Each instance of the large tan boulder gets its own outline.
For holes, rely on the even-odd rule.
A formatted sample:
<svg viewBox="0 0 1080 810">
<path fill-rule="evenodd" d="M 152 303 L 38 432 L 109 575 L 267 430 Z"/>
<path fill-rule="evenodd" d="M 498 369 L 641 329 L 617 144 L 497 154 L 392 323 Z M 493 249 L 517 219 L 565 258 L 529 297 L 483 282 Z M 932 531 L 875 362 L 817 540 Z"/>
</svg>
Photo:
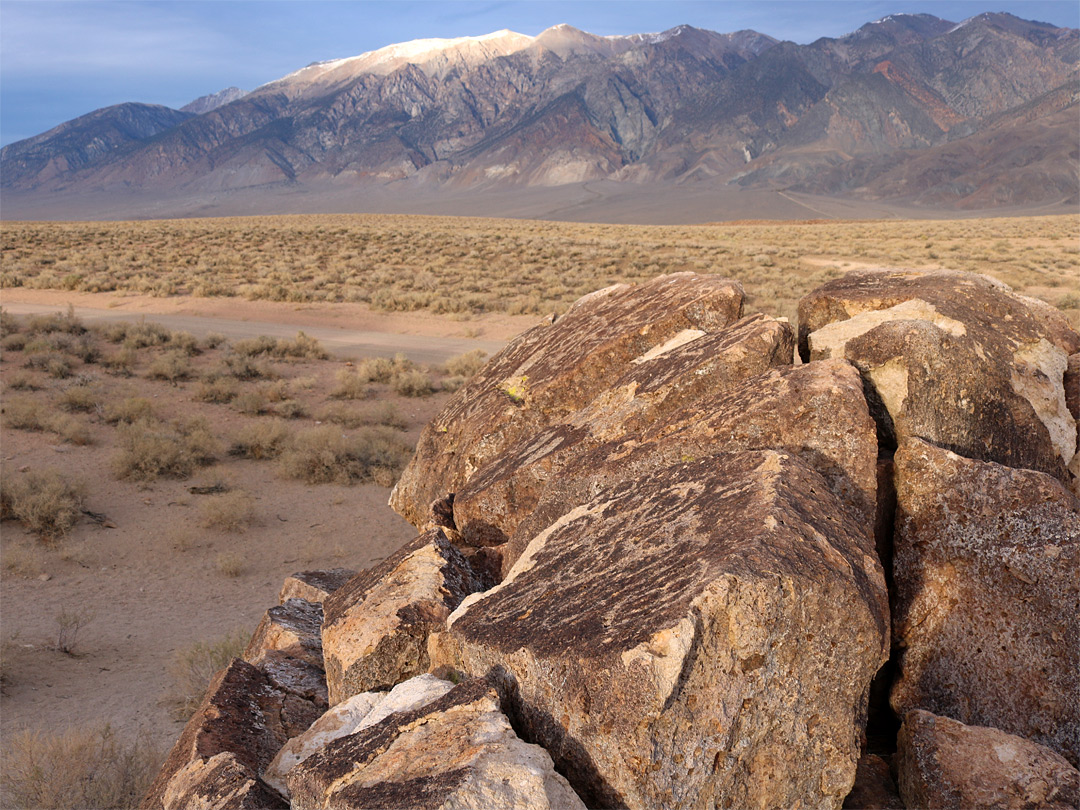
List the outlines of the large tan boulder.
<svg viewBox="0 0 1080 810">
<path fill-rule="evenodd" d="M 243 659 L 257 666 L 269 651 L 278 651 L 321 669 L 323 665 L 321 630 L 323 615 L 322 605 L 297 598 L 291 598 L 283 603 L 267 610 L 244 651 Z"/>
<path fill-rule="evenodd" d="M 253 665 L 235 658 L 232 663 L 212 679 L 202 703 L 185 727 L 140 806 L 146 810 L 176 810 L 193 807 L 235 808 L 284 807 L 286 803 L 262 780 L 261 775 L 282 745 L 290 738 L 304 731 L 322 712 L 314 703 L 279 686 Z"/>
<path fill-rule="evenodd" d="M 285 579 L 279 595 L 279 603 L 283 604 L 292 598 L 297 598 L 312 602 L 321 603 L 331 593 L 346 584 L 357 572 L 351 569 L 336 568 L 332 569 L 309 570 L 294 573 Z"/>
<path fill-rule="evenodd" d="M 722 394 L 742 382 L 778 366 L 792 366 L 794 336 L 789 324 L 759 314 L 742 319 L 725 329 L 695 339 L 635 364 L 585 407 L 569 416 L 566 422 L 541 429 L 509 447 L 493 461 L 476 472 L 453 498 L 453 522 L 462 543 L 474 546 L 490 546 L 504 543 L 533 509 L 549 480 L 580 467 L 574 460 L 583 453 L 609 441 L 635 435 L 649 428 L 688 421 L 687 408 L 699 412 Z"/>
<path fill-rule="evenodd" d="M 589 806 L 661 807 L 840 807 L 854 780 L 871 679 L 888 653 L 888 608 L 883 576 L 870 536 L 831 492 L 826 480 L 790 453 L 751 450 L 673 466 L 616 485 L 574 508 L 536 536 L 500 586 L 466 599 L 448 620 L 449 630 L 432 645 L 443 664 L 496 679 L 521 730 L 544 746 Z"/>
<path fill-rule="evenodd" d="M 743 293 L 738 283 L 713 276 L 679 273 L 634 286 L 619 284 L 583 297 L 553 323 L 544 323 L 522 334 L 499 353 L 455 395 L 440 414 L 422 432 L 415 455 L 393 490 L 390 506 L 420 529 L 428 527 L 430 504 L 458 491 L 476 470 L 493 460 L 508 446 L 546 426 L 563 422 L 567 416 L 583 407 L 641 360 L 732 324 L 741 316 Z"/>
<path fill-rule="evenodd" d="M 502 478 L 493 470 L 481 471 L 460 495 L 463 524 L 493 522 L 487 515 L 497 515 L 511 539 L 503 549 L 504 574 L 522 554 L 532 538 L 572 509 L 594 498 L 597 493 L 625 481 L 631 481 L 668 466 L 741 450 L 783 449 L 796 455 L 823 476 L 828 489 L 870 534 L 874 525 L 877 447 L 875 429 L 863 395 L 859 373 L 843 360 L 818 362 L 786 369 L 775 369 L 742 382 L 719 395 L 652 425 L 644 432 L 612 440 L 547 469 L 549 454 L 527 445 L 498 462 Z"/>
<path fill-rule="evenodd" d="M 1080 805 L 1080 773 L 1057 753 L 1031 741 L 991 728 L 967 725 L 926 711 L 917 710 L 907 713 L 898 737 L 899 791 L 907 807 L 931 810 L 969 810 L 973 808 L 1072 810 Z"/>
<path fill-rule="evenodd" d="M 411 711 L 426 705 L 443 696 L 453 688 L 453 683 L 425 674 L 400 683 L 388 692 L 367 692 L 354 695 L 327 711 L 304 732 L 290 739 L 279 751 L 263 774 L 265 782 L 284 796 L 290 796 L 285 777 L 293 767 L 324 748 L 334 740 L 360 731 L 382 720 L 393 713 Z"/>
<path fill-rule="evenodd" d="M 481 589 L 482 585 L 465 559 L 440 530 L 431 530 L 423 534 L 372 569 L 361 572 L 329 596 L 323 604 L 322 644 L 330 702 L 336 704 L 355 694 L 389 687 L 429 670 L 427 638 L 432 630 L 442 629 L 446 618 L 467 595 Z"/>
<path fill-rule="evenodd" d="M 1080 337 L 1062 317 L 1038 302 L 1010 293 L 1006 287 L 982 276 L 955 272 L 859 271 L 825 285 L 800 302 L 800 346 L 809 360 L 840 356 L 853 362 L 865 376 L 871 404 L 886 444 L 919 437 L 977 459 L 1047 472 L 1072 487 L 1073 481 L 1068 469 L 1077 449 L 1077 424 L 1067 405 L 1063 384 L 1069 354 L 1080 348 Z"/>
<path fill-rule="evenodd" d="M 553 768 L 551 759 L 541 747 L 527 744 L 518 738 L 501 711 L 497 692 L 484 680 L 475 680 L 456 687 L 443 696 L 419 708 L 397 712 L 354 733 L 335 739 L 292 768 L 286 777 L 293 810 L 351 810 L 355 808 L 409 808 L 413 810 L 488 810 L 505 807 L 526 810 L 584 810 L 584 806 L 564 779 Z"/>
<path fill-rule="evenodd" d="M 996 727 L 1046 745 L 1076 763 L 1080 743 L 1080 501 L 1048 475 L 967 459 L 917 439 L 902 445 L 894 458 L 897 501 L 894 567 L 894 637 L 902 654 L 891 702 L 900 715 L 919 707 L 973 725 Z"/>
</svg>

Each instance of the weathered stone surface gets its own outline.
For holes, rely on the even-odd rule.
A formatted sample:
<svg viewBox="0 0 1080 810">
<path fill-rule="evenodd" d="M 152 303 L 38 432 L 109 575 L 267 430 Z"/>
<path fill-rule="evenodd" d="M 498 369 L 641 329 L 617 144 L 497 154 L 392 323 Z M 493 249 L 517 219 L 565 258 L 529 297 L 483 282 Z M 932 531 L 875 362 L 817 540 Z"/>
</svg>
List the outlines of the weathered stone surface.
<svg viewBox="0 0 1080 810">
<path fill-rule="evenodd" d="M 186 726 L 140 806 L 144 808 L 218 807 L 249 807 L 261 797 L 276 795 L 262 781 L 260 775 L 286 740 L 305 730 L 322 713 L 315 705 L 291 692 L 275 687 L 259 669 L 240 659 L 236 659 L 213 678 L 202 703 Z"/>
<path fill-rule="evenodd" d="M 522 742 L 514 733 L 499 707 L 498 695 L 488 683 L 479 679 L 461 685 L 421 708 L 394 713 L 360 731 L 335 740 L 291 769 L 286 779 L 291 793 L 293 810 L 345 810 L 349 808 L 453 808 L 483 810 L 502 808 L 583 810 L 584 806 L 563 778 L 553 769 L 551 759 L 542 748 Z"/>
<path fill-rule="evenodd" d="M 875 514 L 877 444 L 874 424 L 869 415 L 858 372 L 846 361 L 824 361 L 792 368 L 774 370 L 744 382 L 699 406 L 681 412 L 669 420 L 660 420 L 640 435 L 614 440 L 572 457 L 572 464 L 559 463 L 546 470 L 547 458 L 559 455 L 525 447 L 479 473 L 460 496 L 464 511 L 473 500 L 487 506 L 488 523 L 499 519 L 512 535 L 503 552 L 505 574 L 535 535 L 567 513 L 615 484 L 644 476 L 669 465 L 745 449 L 783 449 L 796 454 L 824 477 L 828 488 L 854 514 L 870 536 Z M 479 523 L 485 520 L 485 510 L 474 506 L 466 513 Z"/>
<path fill-rule="evenodd" d="M 964 323 L 976 320 L 998 328 L 1021 344 L 1032 333 L 1040 334 L 1067 354 L 1080 353 L 1080 338 L 1062 314 L 1044 302 L 1014 293 L 1007 285 L 988 276 L 958 271 L 931 271 L 868 269 L 850 272 L 814 290 L 801 300 L 799 306 L 799 350 L 805 362 L 810 359 L 809 335 L 831 323 L 850 319 L 864 313 L 889 309 L 914 299 L 924 302 L 944 317 Z"/>
<path fill-rule="evenodd" d="M 179 770 L 169 782 L 162 798 L 162 807 L 189 810 L 269 810 L 273 808 L 288 808 L 288 802 L 257 777 L 231 753 L 222 752 L 206 760 L 194 759 Z"/>
<path fill-rule="evenodd" d="M 475 471 L 497 457 L 508 446 L 548 425 L 561 423 L 634 366 L 633 362 L 731 324 L 741 316 L 743 293 L 738 283 L 713 276 L 684 273 L 661 277 L 636 286 L 618 285 L 584 296 L 553 324 L 540 324 L 514 340 L 463 387 L 422 433 L 415 455 L 391 494 L 391 506 L 417 527 L 427 526 L 429 504 L 461 489 Z"/>
<path fill-rule="evenodd" d="M 1034 808 L 1068 810 L 1080 806 L 1080 773 L 1057 753 L 1035 743 L 993 728 L 966 725 L 952 719 L 917 710 L 906 714 L 898 739 L 899 791 L 907 807 L 937 810 L 969 810 L 973 808 L 1001 808 L 1011 810 Z"/>
<path fill-rule="evenodd" d="M 858 760 L 855 782 L 851 791 L 843 803 L 844 810 L 904 810 L 905 806 L 900 797 L 888 763 L 878 755 L 865 754 Z"/>
<path fill-rule="evenodd" d="M 861 271 L 825 285 L 800 302 L 800 343 L 808 358 L 846 357 L 862 371 L 884 443 L 895 443 L 910 437 L 923 438 L 969 457 L 1046 472 L 1072 486 L 1068 467 L 1077 449 L 1076 421 L 1067 406 L 1062 382 L 1069 354 L 1080 348 L 1080 338 L 1062 318 L 1052 319 L 1048 312 L 986 277 L 955 272 Z"/>
<path fill-rule="evenodd" d="M 358 574 L 325 600 L 322 640 L 330 701 L 332 705 L 358 693 L 387 688 L 428 670 L 427 636 L 434 629 L 441 629 L 447 617 L 467 595 L 481 589 L 482 585 L 462 555 L 438 529 L 422 534 L 376 567 Z"/>
<path fill-rule="evenodd" d="M 279 650 L 270 650 L 263 653 L 257 662 L 257 668 L 268 678 L 272 685 L 312 702 L 315 706 L 324 709 L 328 706 L 328 694 L 323 666 L 317 666 L 306 660 L 297 658 Z"/>
<path fill-rule="evenodd" d="M 454 525 L 463 543 L 477 547 L 504 544 L 535 505 L 546 483 L 574 464 L 575 457 L 607 441 L 632 436 L 658 424 L 668 425 L 687 420 L 684 410 L 692 407 L 696 411 L 739 383 L 778 366 L 792 366 L 794 335 L 788 323 L 759 315 L 749 316 L 718 332 L 704 335 L 640 362 L 635 361 L 627 372 L 585 407 L 569 416 L 565 423 L 547 427 L 507 448 L 499 457 L 477 472 L 453 499 Z"/>
<path fill-rule="evenodd" d="M 1040 473 L 967 459 L 915 439 L 901 446 L 895 457 L 897 504 L 894 567 L 894 640 L 901 649 L 900 676 L 893 687 L 892 704 L 900 715 L 919 707 L 974 725 L 991 726 L 1035 740 L 1076 762 L 1080 741 L 1080 502 L 1054 479 Z"/>
<path fill-rule="evenodd" d="M 289 795 L 285 775 L 297 764 L 326 746 L 331 741 L 371 726 L 393 713 L 417 709 L 443 696 L 453 688 L 453 683 L 425 674 L 399 684 L 389 692 L 368 692 L 357 694 L 338 704 L 324 714 L 303 733 L 289 740 L 278 753 L 263 775 L 265 782 L 285 796 Z"/>
<path fill-rule="evenodd" d="M 322 605 L 297 598 L 291 598 L 284 603 L 267 610 L 247 646 L 243 656 L 245 660 L 257 666 L 268 651 L 279 651 L 319 668 L 323 667 L 321 632 L 323 614 Z"/>
<path fill-rule="evenodd" d="M 286 578 L 279 595 L 279 603 L 283 604 L 294 597 L 308 601 L 321 603 L 331 593 L 341 587 L 358 572 L 351 569 L 336 568 L 332 569 L 303 571 L 295 573 Z"/>
<path fill-rule="evenodd" d="M 839 807 L 854 781 L 870 681 L 888 652 L 888 610 L 883 575 L 869 534 L 831 493 L 827 481 L 791 454 L 771 450 L 728 454 L 671 467 L 611 487 L 577 507 L 536 536 L 500 586 L 465 600 L 449 619 L 439 662 L 496 679 L 518 727 L 546 748 L 589 806 L 659 807 L 764 806 Z"/>
</svg>

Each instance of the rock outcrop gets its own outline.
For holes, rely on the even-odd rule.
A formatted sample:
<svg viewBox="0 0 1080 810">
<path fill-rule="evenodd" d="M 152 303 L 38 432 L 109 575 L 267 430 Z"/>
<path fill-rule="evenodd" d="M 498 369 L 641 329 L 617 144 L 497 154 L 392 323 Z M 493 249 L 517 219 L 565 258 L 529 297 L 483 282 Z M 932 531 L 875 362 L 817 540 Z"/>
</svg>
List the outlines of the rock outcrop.
<svg viewBox="0 0 1080 810">
<path fill-rule="evenodd" d="M 804 299 L 800 335 L 808 363 L 792 366 L 793 331 L 785 322 L 759 315 L 740 319 L 741 290 L 729 281 L 686 274 L 601 291 L 508 345 L 432 422 L 391 500 L 422 532 L 381 564 L 360 572 L 308 572 L 291 576 L 240 660 L 218 675 L 147 797 L 144 807 L 443 808 L 862 807 L 1075 806 L 1080 698 L 1080 501 L 1070 492 L 1076 467 L 1077 335 L 1050 309 L 982 277 L 959 273 L 855 272 Z"/>
<path fill-rule="evenodd" d="M 899 791 L 907 807 L 937 810 L 966 810 L 980 808 L 1070 810 L 1080 805 L 1080 773 L 1057 753 L 1033 742 L 993 728 L 971 726 L 918 709 L 906 715 L 898 740 Z"/>
<path fill-rule="evenodd" d="M 467 595 L 481 589 L 482 584 L 458 550 L 452 546 L 439 529 L 424 533 L 373 569 L 359 573 L 326 599 L 322 635 L 330 703 L 336 704 L 352 695 L 377 689 L 384 689 L 428 670 L 427 637 L 433 629 L 442 627 L 447 617 Z"/>
<path fill-rule="evenodd" d="M 967 459 L 923 441 L 912 440 L 902 445 L 895 457 L 897 504 L 894 568 L 894 635 L 902 654 L 891 701 L 900 715 L 918 707 L 974 725 L 995 727 L 1051 747 L 1076 764 L 1080 742 L 1080 502 L 1055 479 L 1040 473 Z"/>
<path fill-rule="evenodd" d="M 1080 340 L 1062 316 L 1039 302 L 1011 293 L 1007 287 L 986 277 L 954 272 L 860 271 L 824 285 L 800 302 L 800 351 L 805 359 L 846 358 L 863 372 L 871 405 L 879 421 L 882 442 L 893 446 L 912 436 L 925 439 L 971 458 L 1046 472 L 1071 487 L 1076 484 L 1068 469 L 1077 448 L 1077 424 L 1067 405 L 1063 383 L 1069 355 L 1080 349 Z"/>
<path fill-rule="evenodd" d="M 349 808 L 459 808 L 469 810 L 503 807 L 533 810 L 584 810 L 584 806 L 552 764 L 551 759 L 541 747 L 521 742 L 500 710 L 498 695 L 488 682 L 476 680 L 461 685 L 418 709 L 397 712 L 348 736 L 340 737 L 292 768 L 286 777 L 294 810 L 345 810 Z"/>
<path fill-rule="evenodd" d="M 521 335 L 491 360 L 423 431 L 415 455 L 392 492 L 391 506 L 421 530 L 429 525 L 429 505 L 458 490 L 482 467 L 499 456 L 507 447 L 545 427 L 559 422 L 583 407 L 637 364 L 699 336 L 728 327 L 742 315 L 743 291 L 737 283 L 720 278 L 686 273 L 660 277 L 637 287 L 621 284 L 584 296 L 553 324 L 542 324 Z"/>
</svg>

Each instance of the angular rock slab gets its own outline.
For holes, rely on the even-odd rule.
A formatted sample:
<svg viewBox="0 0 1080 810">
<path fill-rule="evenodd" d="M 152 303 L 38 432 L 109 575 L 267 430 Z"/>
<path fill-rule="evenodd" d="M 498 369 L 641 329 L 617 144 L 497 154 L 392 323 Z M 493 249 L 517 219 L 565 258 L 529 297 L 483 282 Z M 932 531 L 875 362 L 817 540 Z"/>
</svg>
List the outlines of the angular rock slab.
<svg viewBox="0 0 1080 810">
<path fill-rule="evenodd" d="M 321 634 L 323 615 L 322 605 L 297 598 L 290 598 L 285 602 L 267 610 L 244 651 L 243 659 L 257 666 L 269 651 L 279 651 L 321 669 L 323 665 Z"/>
<path fill-rule="evenodd" d="M 551 759 L 541 747 L 524 743 L 516 735 L 500 709 L 497 692 L 482 679 L 465 683 L 421 708 L 394 713 L 356 733 L 332 741 L 291 769 L 286 778 L 294 810 L 350 810 L 354 808 L 476 809 L 509 808 L 532 810 L 584 810 L 584 805 L 552 765 Z"/>
<path fill-rule="evenodd" d="M 313 570 L 297 572 L 286 578 L 279 594 L 279 603 L 283 604 L 292 598 L 297 598 L 320 603 L 331 593 L 346 584 L 357 572 L 351 569 L 338 568 L 334 569 Z"/>
<path fill-rule="evenodd" d="M 281 749 L 262 775 L 266 783 L 285 796 L 289 795 L 285 777 L 294 766 L 321 750 L 333 740 L 358 732 L 382 720 L 393 713 L 417 709 L 443 696 L 453 688 L 453 683 L 425 674 L 399 684 L 389 692 L 369 692 L 357 694 L 338 704 L 326 712 L 305 731 L 289 740 Z"/>
<path fill-rule="evenodd" d="M 1063 384 L 1069 354 L 1080 345 L 1080 339 L 1059 314 L 1049 313 L 1040 302 L 1010 293 L 1007 287 L 982 276 L 957 272 L 859 271 L 823 286 L 800 301 L 800 346 L 809 360 L 844 356 L 862 371 L 884 442 L 893 443 L 912 437 L 923 438 L 972 458 L 1045 472 L 1073 486 L 1069 467 L 1077 448 L 1077 424 L 1067 405 Z"/>
<path fill-rule="evenodd" d="M 620 483 L 563 516 L 535 538 L 501 585 L 467 599 L 448 621 L 449 629 L 437 647 L 443 664 L 496 679 L 518 728 L 545 747 L 589 806 L 660 807 L 839 806 L 854 781 L 870 681 L 888 652 L 888 610 L 883 575 L 870 538 L 831 493 L 824 479 L 789 453 L 758 451 L 729 454 L 658 470 L 640 480 Z"/>
<path fill-rule="evenodd" d="M 1040 808 L 1067 810 L 1080 806 L 1080 773 L 1057 753 L 1033 742 L 993 728 L 971 726 L 917 709 L 907 714 L 898 737 L 899 790 L 906 806 L 939 810 L 964 810 L 987 807 L 1011 809 Z"/>
<path fill-rule="evenodd" d="M 991 726 L 1031 739 L 1058 751 L 1075 764 L 1080 746 L 1080 502 L 1051 476 L 970 460 L 916 439 L 902 446 L 894 457 L 897 504 L 894 558 L 894 640 L 903 651 L 891 700 L 899 715 L 918 707 L 974 725 Z"/>
<path fill-rule="evenodd" d="M 634 286 L 620 284 L 585 296 L 553 323 L 538 325 L 515 339 L 459 390 L 443 410 L 423 431 L 413 458 L 392 492 L 390 503 L 396 511 L 420 529 L 427 525 L 429 505 L 460 489 L 476 470 L 495 459 L 506 447 L 548 425 L 560 423 L 607 388 L 639 360 L 732 324 L 741 316 L 743 293 L 736 281 L 681 272 Z"/>
<path fill-rule="evenodd" d="M 792 365 L 794 336 L 789 324 L 759 314 L 744 318 L 724 330 L 702 336 L 634 365 L 584 408 L 571 415 L 565 423 L 547 427 L 507 448 L 501 455 L 476 473 L 453 499 L 454 525 L 463 543 L 474 546 L 490 546 L 504 543 L 536 504 L 546 484 L 569 467 L 575 467 L 573 460 L 584 452 L 610 440 L 634 435 L 652 426 L 678 421 L 688 407 L 698 410 L 743 381 L 776 367 Z"/>
<path fill-rule="evenodd" d="M 358 574 L 327 598 L 323 605 L 322 644 L 331 706 L 359 693 L 388 688 L 428 670 L 427 636 L 434 630 L 442 630 L 446 618 L 467 595 L 481 589 L 482 585 L 465 559 L 439 529 L 423 533 L 376 567 Z"/>
<path fill-rule="evenodd" d="M 776 369 L 744 381 L 700 405 L 653 424 L 644 434 L 604 443 L 541 475 L 549 456 L 524 448 L 479 473 L 460 496 L 465 517 L 483 521 L 486 514 L 497 515 L 513 533 L 503 552 L 505 575 L 533 538 L 572 509 L 592 499 L 597 493 L 619 483 L 641 477 L 671 465 L 737 451 L 776 449 L 793 453 L 824 477 L 828 490 L 840 500 L 870 537 L 875 517 L 877 441 L 858 371 L 844 360 L 828 360 L 786 369 Z M 541 478 L 543 486 L 535 504 L 524 494 Z M 503 497 L 506 509 L 498 510 L 498 497 Z M 509 506 L 517 507 L 523 513 L 514 515 Z M 473 503 L 490 506 L 487 513 Z"/>
<path fill-rule="evenodd" d="M 240 808 L 287 806 L 261 779 L 261 774 L 287 739 L 304 731 L 322 713 L 313 703 L 277 686 L 257 668 L 239 659 L 235 659 L 212 679 L 202 703 L 186 726 L 140 806 L 146 810 L 162 808 L 169 810 L 192 807 Z"/>
</svg>

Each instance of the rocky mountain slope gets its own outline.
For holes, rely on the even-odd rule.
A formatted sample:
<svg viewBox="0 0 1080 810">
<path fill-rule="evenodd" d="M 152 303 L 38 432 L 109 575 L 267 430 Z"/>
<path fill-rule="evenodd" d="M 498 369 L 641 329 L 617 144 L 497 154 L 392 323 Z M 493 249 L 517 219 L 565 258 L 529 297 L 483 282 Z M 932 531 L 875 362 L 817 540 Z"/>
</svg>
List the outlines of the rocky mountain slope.
<svg viewBox="0 0 1080 810">
<path fill-rule="evenodd" d="M 1071 807 L 1080 799 L 1080 652 L 1080 446 L 1080 337 L 1054 309 L 982 275 L 869 269 L 835 279 L 802 299 L 797 332 L 786 320 L 742 313 L 743 291 L 735 281 L 686 273 L 608 288 L 582 298 L 564 316 L 526 331 L 492 359 L 428 426 L 390 501 L 419 531 L 415 539 L 368 571 L 303 572 L 288 579 L 243 654 L 215 677 L 144 801 L 143 808 L 581 807 Z"/>
<path fill-rule="evenodd" d="M 772 188 L 905 201 L 920 205 L 981 207 L 1077 199 L 1078 163 L 1075 124 L 1080 31 L 986 13 L 958 25 L 929 15 L 894 15 L 866 25 L 851 34 L 799 46 L 747 30 L 726 35 L 683 26 L 658 34 L 603 38 L 560 25 L 531 38 L 508 31 L 453 40 L 417 40 L 354 57 L 311 65 L 197 116 L 143 128 L 103 150 L 87 119 L 116 117 L 105 110 L 2 150 L 2 188 L 25 195 L 134 191 L 177 197 L 256 190 L 322 193 L 391 186 L 400 193 L 555 186 L 604 179 L 647 185 L 668 184 Z M 1032 137 L 1038 142 L 1031 148 L 1009 148 Z"/>
</svg>

